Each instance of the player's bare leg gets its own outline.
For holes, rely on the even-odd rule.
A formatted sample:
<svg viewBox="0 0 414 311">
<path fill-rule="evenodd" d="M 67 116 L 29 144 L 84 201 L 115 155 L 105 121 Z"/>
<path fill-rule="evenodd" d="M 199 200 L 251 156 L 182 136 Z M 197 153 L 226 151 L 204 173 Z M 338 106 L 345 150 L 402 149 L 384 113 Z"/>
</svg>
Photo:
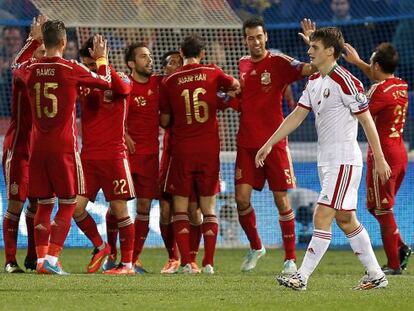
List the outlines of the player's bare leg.
<svg viewBox="0 0 414 311">
<path fill-rule="evenodd" d="M 258 259 L 265 255 L 266 251 L 262 244 L 257 228 L 256 223 L 256 217 L 254 209 L 251 204 L 251 200 L 252 186 L 248 184 L 238 184 L 235 188 L 235 196 L 239 218 L 239 222 L 245 233 L 250 243 L 250 249 L 248 253 L 241 266 L 241 271 L 246 272 L 254 269 L 257 263 Z"/>
<path fill-rule="evenodd" d="M 189 202 L 189 212 L 188 212 L 190 224 L 190 249 L 191 263 L 193 271 L 198 273 L 201 272 L 196 262 L 196 258 L 198 253 L 200 243 L 202 234 L 202 216 L 201 218 L 202 213 L 200 208 L 198 202 Z"/>
<path fill-rule="evenodd" d="M 87 266 L 87 273 L 94 273 L 98 271 L 106 257 L 110 254 L 110 246 L 104 242 L 98 231 L 96 223 L 86 209 L 89 199 L 83 196 L 77 196 L 77 202 L 74 213 L 73 218 L 79 228 L 86 236 L 92 243 L 94 247 L 91 260 Z"/>
<path fill-rule="evenodd" d="M 143 269 L 142 264 L 139 259 L 139 257 L 142 252 L 149 230 L 149 216 L 152 199 L 141 198 L 137 198 L 136 203 L 136 212 L 137 212 L 134 224 L 135 231 L 135 235 L 134 250 L 132 261 L 134 264 L 135 269 L 137 273 L 143 273 L 147 272 Z"/>
<path fill-rule="evenodd" d="M 132 221 L 128 213 L 127 205 L 127 201 L 123 200 L 114 200 L 110 202 L 110 207 L 113 214 L 116 217 L 118 225 L 120 240 L 121 260 L 120 264 L 116 267 L 112 269 L 104 271 L 104 274 L 112 274 L 116 275 L 123 274 L 135 274 L 132 264 L 132 259 L 134 244 L 134 226 Z"/>
<path fill-rule="evenodd" d="M 363 226 L 359 222 L 354 211 L 337 211 L 335 219 L 338 225 L 347 236 L 349 240 L 351 247 L 364 267 L 367 273 L 361 280 L 359 285 L 354 289 L 363 290 L 375 288 L 384 288 L 389 284 L 384 273 L 379 265 L 372 247 L 368 233 Z"/>
<path fill-rule="evenodd" d="M 24 273 L 24 271 L 18 266 L 16 256 L 17 247 L 18 227 L 21 212 L 23 208 L 24 202 L 13 200 L 8 200 L 8 205 L 6 213 L 3 220 L 3 231 L 4 247 L 6 259 L 4 271 L 8 273 Z"/>
<path fill-rule="evenodd" d="M 161 273 L 169 274 L 176 273 L 180 265 L 180 263 L 177 252 L 176 244 L 173 227 L 172 221 L 172 215 L 173 213 L 171 201 L 162 197 L 160 200 L 160 229 L 163 240 L 168 253 L 168 260 L 162 269 Z"/>
<path fill-rule="evenodd" d="M 208 274 L 214 274 L 214 257 L 216 246 L 218 231 L 218 222 L 215 211 L 216 203 L 216 195 L 212 196 L 200 196 L 199 204 L 201 211 L 203 215 L 203 219 L 202 230 L 204 242 L 204 256 L 202 262 L 202 272 Z"/>
<path fill-rule="evenodd" d="M 180 267 L 183 273 L 192 273 L 190 250 L 190 240 L 189 236 L 190 232 L 190 224 L 189 220 L 188 213 L 189 198 L 181 196 L 175 195 L 173 197 L 173 206 L 174 212 L 173 221 L 174 233 L 180 253 L 181 257 L 181 263 Z"/>
<path fill-rule="evenodd" d="M 275 203 L 279 213 L 279 222 L 281 230 L 283 243 L 285 251 L 285 255 L 284 264 L 282 272 L 284 274 L 292 274 L 298 270 L 295 263 L 296 259 L 296 248 L 295 241 L 296 243 L 295 228 L 295 216 L 291 207 L 287 193 L 287 191 L 274 191 L 273 194 Z"/>
</svg>

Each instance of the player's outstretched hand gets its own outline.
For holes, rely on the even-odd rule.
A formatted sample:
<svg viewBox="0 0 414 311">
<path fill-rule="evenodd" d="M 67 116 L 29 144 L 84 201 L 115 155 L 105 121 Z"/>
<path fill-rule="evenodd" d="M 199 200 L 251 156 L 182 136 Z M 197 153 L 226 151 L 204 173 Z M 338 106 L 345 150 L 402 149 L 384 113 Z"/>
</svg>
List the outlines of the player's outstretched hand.
<svg viewBox="0 0 414 311">
<path fill-rule="evenodd" d="M 383 185 L 387 182 L 390 177 L 392 172 L 390 167 L 384 158 L 375 161 L 376 174 L 377 174 L 381 181 Z"/>
<path fill-rule="evenodd" d="M 128 151 L 130 154 L 134 154 L 136 150 L 135 145 L 136 144 L 134 140 L 126 133 L 125 134 L 125 140 L 128 150 Z"/>
<path fill-rule="evenodd" d="M 94 36 L 93 43 L 93 49 L 89 49 L 90 55 L 91 53 L 92 58 L 97 59 L 101 57 L 105 57 L 106 58 L 108 53 L 107 46 L 107 40 L 103 38 L 103 36 L 97 34 Z"/>
<path fill-rule="evenodd" d="M 344 47 L 345 53 L 342 54 L 343 58 L 349 63 L 353 64 L 357 64 L 360 60 L 361 61 L 360 57 L 358 53 L 354 47 L 348 43 L 345 43 Z"/>
<path fill-rule="evenodd" d="M 310 19 L 305 18 L 301 21 L 300 25 L 301 23 L 302 32 L 297 33 L 302 37 L 302 38 L 307 45 L 311 44 L 310 43 L 309 37 L 316 29 L 316 23 L 314 22 Z"/>
<path fill-rule="evenodd" d="M 39 15 L 39 16 L 33 18 L 31 26 L 30 37 L 34 40 L 41 42 L 43 41 L 42 30 L 41 31 L 42 26 L 47 20 L 47 16 L 43 15 Z"/>
<path fill-rule="evenodd" d="M 269 153 L 271 152 L 272 148 L 272 147 L 265 144 L 257 153 L 255 159 L 255 163 L 257 168 L 262 167 L 264 166 L 264 162 Z"/>
</svg>

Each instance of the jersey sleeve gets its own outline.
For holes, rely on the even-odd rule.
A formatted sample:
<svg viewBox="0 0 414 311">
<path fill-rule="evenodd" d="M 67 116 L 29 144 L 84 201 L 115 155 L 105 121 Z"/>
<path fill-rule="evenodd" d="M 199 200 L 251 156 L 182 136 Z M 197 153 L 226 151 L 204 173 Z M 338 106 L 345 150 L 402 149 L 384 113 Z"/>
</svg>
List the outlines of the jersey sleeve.
<svg viewBox="0 0 414 311">
<path fill-rule="evenodd" d="M 106 90 L 107 89 L 111 89 L 111 71 L 108 65 L 101 65 L 98 69 L 98 73 L 95 73 L 89 70 L 75 61 L 72 65 L 73 67 L 73 74 L 70 76 L 77 81 L 78 85 L 93 87 Z M 103 74 L 97 74 L 105 72 Z"/>
<path fill-rule="evenodd" d="M 367 96 L 369 103 L 369 109 L 372 116 L 376 115 L 385 108 L 386 108 L 387 104 L 386 100 L 382 91 L 378 86 L 374 85 L 373 85 L 369 91 L 367 95 Z"/>
<path fill-rule="evenodd" d="M 286 85 L 296 81 L 303 79 L 302 72 L 303 67 L 304 63 L 298 60 L 284 54 L 279 54 L 274 57 L 273 65 L 277 68 L 278 73 L 283 73 L 282 76 L 283 81 Z"/>
<path fill-rule="evenodd" d="M 300 98 L 298 102 L 298 106 L 299 106 L 308 110 L 312 110 L 311 101 L 310 95 L 308 89 L 309 82 L 308 82 L 305 87 Z"/>
<path fill-rule="evenodd" d="M 116 72 L 114 68 L 110 65 L 111 73 L 112 87 L 112 91 L 117 95 L 124 96 L 128 96 L 131 91 L 132 87 L 131 82 L 129 78 L 125 73 L 121 72 Z M 106 66 L 102 66 L 100 67 L 104 67 Z"/>
<path fill-rule="evenodd" d="M 343 104 L 350 109 L 353 114 L 359 114 L 368 110 L 369 108 L 368 104 L 368 100 L 364 92 L 362 84 L 359 80 L 355 81 L 350 79 L 344 79 L 342 84 L 339 84 L 339 91 Z"/>
<path fill-rule="evenodd" d="M 31 58 L 32 58 L 33 54 L 36 50 L 41 44 L 40 42 L 29 37 L 26 43 L 17 55 L 14 60 L 11 66 L 13 70 L 19 68 L 22 63 L 27 61 Z"/>
<path fill-rule="evenodd" d="M 227 110 L 225 109 L 231 108 L 237 111 L 239 111 L 240 103 L 240 99 L 236 96 L 237 97 L 232 97 L 230 96 L 226 93 L 222 91 L 219 91 L 217 94 L 218 99 L 217 104 L 217 108 L 222 111 Z"/>
<path fill-rule="evenodd" d="M 160 103 L 159 101 L 160 113 L 163 114 L 171 114 L 171 108 L 169 100 L 168 91 L 166 81 L 162 81 L 160 87 Z"/>
<path fill-rule="evenodd" d="M 216 71 L 217 69 L 218 75 L 218 84 L 219 88 L 221 88 L 227 91 L 233 84 L 234 78 L 230 75 L 226 74 L 222 69 L 216 66 L 215 67 Z"/>
</svg>

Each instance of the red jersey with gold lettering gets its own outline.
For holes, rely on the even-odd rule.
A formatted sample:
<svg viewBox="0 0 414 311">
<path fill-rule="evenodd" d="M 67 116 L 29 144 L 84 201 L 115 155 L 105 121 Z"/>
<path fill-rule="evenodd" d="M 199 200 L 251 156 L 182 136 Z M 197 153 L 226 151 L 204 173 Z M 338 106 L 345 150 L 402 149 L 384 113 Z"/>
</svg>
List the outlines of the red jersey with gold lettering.
<svg viewBox="0 0 414 311">
<path fill-rule="evenodd" d="M 369 109 L 376 125 L 382 147 L 386 160 L 390 165 L 399 163 L 408 158 L 403 139 L 403 131 L 405 123 L 408 106 L 408 87 L 407 82 L 397 77 L 391 77 L 383 81 L 372 86 L 368 93 L 369 103 Z M 371 148 L 367 154 L 372 154 Z"/>
<path fill-rule="evenodd" d="M 117 73 L 111 66 L 112 89 L 104 91 L 96 88 L 85 87 L 81 86 L 80 91 L 81 114 L 82 124 L 82 159 L 91 160 L 97 159 L 102 160 L 125 158 L 126 154 L 126 148 L 124 136 L 125 132 L 125 123 L 127 111 L 128 96 L 131 90 L 131 83 L 129 78 L 123 73 Z"/>
<path fill-rule="evenodd" d="M 157 75 L 152 75 L 147 83 L 141 83 L 135 80 L 131 74 L 130 79 L 132 82 L 132 88 L 129 100 L 128 114 L 127 119 L 127 129 L 128 133 L 135 142 L 135 154 L 155 154 L 159 152 L 159 88 L 163 76 Z"/>
<path fill-rule="evenodd" d="M 233 77 L 226 74 L 218 67 L 214 65 L 192 64 L 187 64 L 179 69 L 174 73 L 164 79 L 162 87 L 161 112 L 165 114 L 171 114 L 172 120 L 172 143 L 171 141 L 172 154 L 177 153 L 184 153 L 219 152 L 219 147 L 218 123 L 216 115 L 220 100 L 217 95 L 217 92 L 222 89 L 226 91 L 233 85 Z"/>
<path fill-rule="evenodd" d="M 78 90 L 81 85 L 87 87 L 96 87 L 104 89 L 110 89 L 111 85 L 111 79 L 109 67 L 101 66 L 106 76 L 101 76 L 86 69 L 75 61 L 69 61 L 59 57 L 43 57 L 26 68 L 26 83 L 29 94 L 33 117 L 32 140 L 32 152 L 73 152 L 77 150 L 77 138 L 76 115 L 75 107 L 78 94 Z"/>
<path fill-rule="evenodd" d="M 241 96 L 241 101 L 239 109 L 241 113 L 240 118 L 240 125 L 237 140 L 238 145 L 247 148 L 259 148 L 265 143 L 284 120 L 282 109 L 282 99 L 284 91 L 289 84 L 303 78 L 301 74 L 302 70 L 304 64 L 299 61 L 285 55 L 268 52 L 266 57 L 258 62 L 253 62 L 250 56 L 242 57 L 239 63 L 239 74 L 242 91 Z M 278 143 L 279 147 L 284 147 L 286 143 L 285 139 Z"/>
<path fill-rule="evenodd" d="M 3 150 L 11 150 L 14 152 L 29 154 L 30 146 L 30 138 L 32 126 L 32 115 L 26 86 L 24 83 L 24 77 L 25 73 L 24 68 L 29 64 L 28 61 L 40 44 L 38 41 L 29 39 L 21 51 L 16 58 L 15 62 L 12 67 L 13 73 L 12 90 L 11 114 L 9 127 L 4 139 Z"/>
</svg>

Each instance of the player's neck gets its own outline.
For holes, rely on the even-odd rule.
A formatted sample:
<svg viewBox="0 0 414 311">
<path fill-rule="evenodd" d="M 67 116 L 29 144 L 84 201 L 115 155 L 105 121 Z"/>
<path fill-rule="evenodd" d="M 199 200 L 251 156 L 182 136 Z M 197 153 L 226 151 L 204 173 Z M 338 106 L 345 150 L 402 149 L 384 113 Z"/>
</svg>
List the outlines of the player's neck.
<svg viewBox="0 0 414 311">
<path fill-rule="evenodd" d="M 48 57 L 62 57 L 63 53 L 64 52 L 60 49 L 56 48 L 51 48 L 53 49 L 46 49 L 46 51 L 45 56 Z"/>
<path fill-rule="evenodd" d="M 377 73 L 377 81 L 380 82 L 381 82 L 387 79 L 395 77 L 394 76 L 394 74 L 384 73 Z"/>
<path fill-rule="evenodd" d="M 147 76 L 142 75 L 135 71 L 134 72 L 133 70 L 132 75 L 135 81 L 139 82 L 140 83 L 147 83 L 149 81 L 149 77 Z"/>
<path fill-rule="evenodd" d="M 265 58 L 266 58 L 269 52 L 269 51 L 266 50 L 264 54 L 258 57 L 254 57 L 253 55 L 249 55 L 251 56 L 251 61 L 255 63 L 259 62 Z"/>
<path fill-rule="evenodd" d="M 200 63 L 200 59 L 198 58 L 185 58 L 183 62 L 183 65 L 194 64 L 198 64 Z"/>
<path fill-rule="evenodd" d="M 318 69 L 322 76 L 324 77 L 330 73 L 337 65 L 336 59 L 332 61 L 328 61 L 325 63 L 318 66 Z"/>
</svg>

